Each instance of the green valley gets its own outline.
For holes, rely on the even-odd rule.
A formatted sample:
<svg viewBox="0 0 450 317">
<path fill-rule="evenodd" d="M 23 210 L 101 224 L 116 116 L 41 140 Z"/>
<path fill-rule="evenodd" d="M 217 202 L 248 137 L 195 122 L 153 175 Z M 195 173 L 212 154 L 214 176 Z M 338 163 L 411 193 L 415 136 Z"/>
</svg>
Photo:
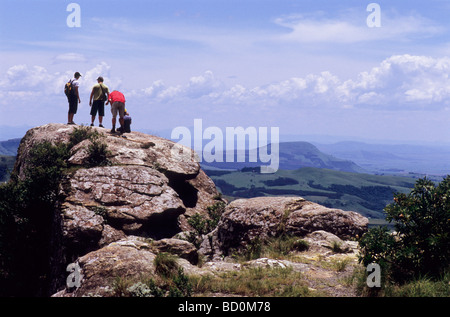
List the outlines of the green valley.
<svg viewBox="0 0 450 317">
<path fill-rule="evenodd" d="M 246 168 L 236 171 L 205 170 L 225 197 L 230 200 L 262 196 L 300 196 L 306 199 L 331 208 L 338 208 L 344 210 L 355 211 L 371 219 L 384 219 L 385 216 L 383 210 L 385 206 L 393 201 L 393 193 L 398 192 L 408 193 L 414 186 L 416 179 L 408 177 L 392 176 L 345 172 L 319 168 L 306 167 L 294 170 L 279 170 L 273 174 L 260 174 L 258 168 Z"/>
</svg>

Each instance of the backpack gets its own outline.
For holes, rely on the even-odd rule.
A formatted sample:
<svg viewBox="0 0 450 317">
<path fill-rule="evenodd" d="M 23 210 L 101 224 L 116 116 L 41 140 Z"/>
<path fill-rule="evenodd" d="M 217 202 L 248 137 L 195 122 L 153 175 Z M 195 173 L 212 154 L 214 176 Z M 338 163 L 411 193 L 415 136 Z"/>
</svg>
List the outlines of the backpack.
<svg viewBox="0 0 450 317">
<path fill-rule="evenodd" d="M 106 95 L 102 87 L 102 86 L 101 82 L 99 85 L 101 90 L 101 98 L 98 100 L 105 101 L 106 101 Z"/>
<path fill-rule="evenodd" d="M 73 82 L 74 81 L 70 80 L 65 84 L 64 91 L 65 95 L 69 98 L 69 97 L 74 96 L 74 89 Z"/>
</svg>

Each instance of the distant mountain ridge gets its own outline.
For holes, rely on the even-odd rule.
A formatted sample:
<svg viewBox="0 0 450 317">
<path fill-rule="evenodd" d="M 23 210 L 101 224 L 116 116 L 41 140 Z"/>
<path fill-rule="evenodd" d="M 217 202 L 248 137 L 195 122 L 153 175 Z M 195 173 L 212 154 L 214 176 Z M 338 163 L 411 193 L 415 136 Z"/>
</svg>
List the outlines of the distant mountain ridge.
<svg viewBox="0 0 450 317">
<path fill-rule="evenodd" d="M 14 138 L 16 139 L 12 139 L 5 141 L 0 141 L 0 155 L 12 156 L 16 156 L 17 154 L 17 150 L 19 146 L 21 139 L 22 138 Z"/>
<path fill-rule="evenodd" d="M 313 143 L 322 152 L 345 159 L 350 160 L 354 162 L 371 173 L 416 173 L 442 175 L 450 174 L 450 147 L 442 146 L 433 146 L 400 144 L 398 145 L 374 144 L 370 144 L 359 142 L 340 142 L 332 144 L 327 144 Z"/>
<path fill-rule="evenodd" d="M 305 167 L 324 168 L 338 171 L 360 173 L 365 173 L 367 171 L 350 160 L 342 159 L 322 152 L 314 145 L 310 143 L 298 141 L 299 142 L 283 142 L 279 143 L 279 169 L 286 170 L 293 170 Z M 249 150 L 245 151 L 245 162 L 237 162 L 237 156 L 238 150 L 235 150 L 234 156 L 235 158 L 234 162 L 203 162 L 202 167 L 207 169 L 210 168 L 214 168 L 232 170 L 239 170 L 246 167 L 258 167 L 262 165 L 267 165 L 267 163 L 257 162 L 250 162 L 249 157 Z M 263 153 L 271 153 L 271 147 L 270 143 L 267 147 L 259 148 L 258 151 L 263 151 Z M 223 156 L 225 159 L 225 152 Z"/>
</svg>

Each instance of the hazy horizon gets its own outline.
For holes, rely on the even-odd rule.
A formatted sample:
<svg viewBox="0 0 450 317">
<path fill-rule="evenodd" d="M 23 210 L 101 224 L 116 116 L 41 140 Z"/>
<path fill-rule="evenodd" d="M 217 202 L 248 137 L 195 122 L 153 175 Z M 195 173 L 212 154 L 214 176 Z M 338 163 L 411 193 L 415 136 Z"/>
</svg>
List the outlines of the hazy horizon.
<svg viewBox="0 0 450 317">
<path fill-rule="evenodd" d="M 2 112 L 0 124 L 11 128 L 0 130 L 0 140 L 10 139 L 9 134 L 16 127 L 33 127 L 53 122 L 66 123 L 68 104 L 62 88 L 77 70 L 83 75 L 80 81 L 81 103 L 74 120 L 78 124 L 90 124 L 89 94 L 98 76 L 103 76 L 110 89 L 123 91 L 127 99 L 127 107 L 133 119 L 132 130 L 165 133 L 179 126 L 191 127 L 195 119 L 202 119 L 205 127 L 278 127 L 281 136 L 302 137 L 299 141 L 317 140 L 378 142 L 448 145 L 450 141 L 450 56 L 449 19 L 450 3 L 442 1 L 320 1 L 304 0 L 224 1 L 186 0 L 74 1 L 76 7 L 70 7 L 68 2 L 19 0 L 3 2 L 0 14 L 0 105 Z M 105 127 L 111 127 L 111 113 L 106 105 Z"/>
</svg>

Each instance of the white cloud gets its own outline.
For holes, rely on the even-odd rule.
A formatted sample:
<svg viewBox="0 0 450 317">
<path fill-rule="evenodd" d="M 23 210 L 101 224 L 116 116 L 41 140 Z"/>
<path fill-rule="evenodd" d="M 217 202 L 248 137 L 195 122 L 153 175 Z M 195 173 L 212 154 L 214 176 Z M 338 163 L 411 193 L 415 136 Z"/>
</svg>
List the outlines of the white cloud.
<svg viewBox="0 0 450 317">
<path fill-rule="evenodd" d="M 317 14 L 312 18 L 296 14 L 279 17 L 274 20 L 274 23 L 289 29 L 289 32 L 280 36 L 280 39 L 284 41 L 306 43 L 324 43 L 328 44 L 337 43 L 347 44 L 352 43 L 383 40 L 390 40 L 403 41 L 411 38 L 428 36 L 438 34 L 444 32 L 443 28 L 437 25 L 432 21 L 417 15 L 404 16 L 382 11 L 381 18 L 381 27 L 377 28 L 371 28 L 367 26 L 366 21 L 363 17 L 366 12 L 358 13 L 347 11 L 341 16 L 330 18 L 321 17 L 321 14 Z"/>
<path fill-rule="evenodd" d="M 313 107 L 324 108 L 339 108 L 350 109 L 371 107 L 376 110 L 435 109 L 441 109 L 450 105 L 450 79 L 448 74 L 450 69 L 450 58 L 433 58 L 425 56 L 397 55 L 386 59 L 377 66 L 367 71 L 361 72 L 356 79 L 342 79 L 328 71 L 301 77 L 295 77 L 261 86 L 248 87 L 238 84 L 228 87 L 221 82 L 211 71 L 206 71 L 203 75 L 191 77 L 189 81 L 184 85 L 169 86 L 161 81 L 155 81 L 149 87 L 142 90 L 142 96 L 150 100 L 177 103 L 185 103 L 194 102 L 198 104 L 200 98 L 203 103 L 221 106 L 237 105 L 249 107 L 266 106 L 270 107 L 305 108 Z"/>
<path fill-rule="evenodd" d="M 80 85 L 85 93 L 90 93 L 93 85 L 97 83 L 97 78 L 101 75 L 104 79 L 104 83 L 109 87 L 111 91 L 114 90 L 119 90 L 123 81 L 119 77 L 115 77 L 111 75 L 111 66 L 105 62 L 101 62 L 94 67 L 86 71 L 84 74 L 82 72 L 82 77 L 80 81 Z"/>
<path fill-rule="evenodd" d="M 176 100 L 180 98 L 186 98 L 195 99 L 207 96 L 213 97 L 223 92 L 222 83 L 216 79 L 212 71 L 209 70 L 204 72 L 204 74 L 198 76 L 194 76 L 190 78 L 187 84 L 167 87 L 162 80 L 156 80 L 148 87 L 142 90 L 145 96 L 155 100 L 163 101 L 172 99 Z"/>
<path fill-rule="evenodd" d="M 351 95 L 357 98 L 356 103 L 363 104 L 368 101 L 368 95 L 372 101 L 375 96 L 386 102 L 386 106 L 397 108 L 413 108 L 429 106 L 433 108 L 441 108 L 450 102 L 450 79 L 448 75 L 450 68 L 450 58 L 435 58 L 424 56 L 398 55 L 384 60 L 379 66 L 374 68 L 368 72 L 362 72 L 356 81 L 348 80 L 344 85 Z"/>
<path fill-rule="evenodd" d="M 56 96 L 62 96 L 65 83 L 73 77 L 75 71 L 65 71 L 64 73 L 58 72 L 51 73 L 45 68 L 41 66 L 29 66 L 25 64 L 11 66 L 3 75 L 0 75 L 0 93 L 5 96 L 2 101 L 3 104 L 12 104 L 16 99 L 25 100 L 28 96 L 30 104 L 34 105 L 39 102 L 38 97 L 43 100 L 47 100 Z M 110 72 L 111 66 L 103 62 L 84 72 L 79 70 L 82 74 L 80 81 L 81 93 L 86 94 L 90 93 L 93 84 L 95 84 L 98 76 L 103 76 L 107 85 L 114 89 L 121 86 L 121 79 L 111 76 Z"/>
<path fill-rule="evenodd" d="M 85 62 L 87 61 L 86 57 L 82 54 L 76 53 L 64 53 L 66 54 L 62 54 L 55 56 L 54 61 L 56 63 L 75 62 Z"/>
<path fill-rule="evenodd" d="M 342 79 L 328 71 L 284 80 L 254 87 L 237 84 L 228 87 L 209 70 L 200 75 L 190 77 L 184 84 L 170 85 L 160 80 L 155 80 L 147 87 L 133 87 L 128 91 L 121 79 L 112 75 L 112 67 L 104 62 L 97 64 L 84 72 L 81 83 L 82 93 L 86 99 L 98 76 L 103 76 L 110 89 L 123 89 L 129 96 L 146 104 L 170 103 L 176 109 L 190 106 L 194 109 L 204 109 L 214 104 L 211 111 L 221 112 L 234 107 L 238 109 L 264 109 L 264 111 L 285 112 L 295 109 L 348 109 L 369 108 L 375 110 L 435 110 L 448 108 L 450 104 L 450 57 L 434 58 L 425 56 L 395 55 L 382 61 L 379 65 L 359 74 L 356 79 Z M 2 104 L 14 104 L 14 100 L 28 101 L 33 105 L 37 105 L 41 102 L 47 102 L 53 98 L 63 96 L 63 87 L 66 81 L 72 77 L 73 73 L 68 71 L 64 73 L 51 73 L 41 66 L 16 65 L 9 68 L 0 78 L 0 94 L 2 98 Z"/>
</svg>

